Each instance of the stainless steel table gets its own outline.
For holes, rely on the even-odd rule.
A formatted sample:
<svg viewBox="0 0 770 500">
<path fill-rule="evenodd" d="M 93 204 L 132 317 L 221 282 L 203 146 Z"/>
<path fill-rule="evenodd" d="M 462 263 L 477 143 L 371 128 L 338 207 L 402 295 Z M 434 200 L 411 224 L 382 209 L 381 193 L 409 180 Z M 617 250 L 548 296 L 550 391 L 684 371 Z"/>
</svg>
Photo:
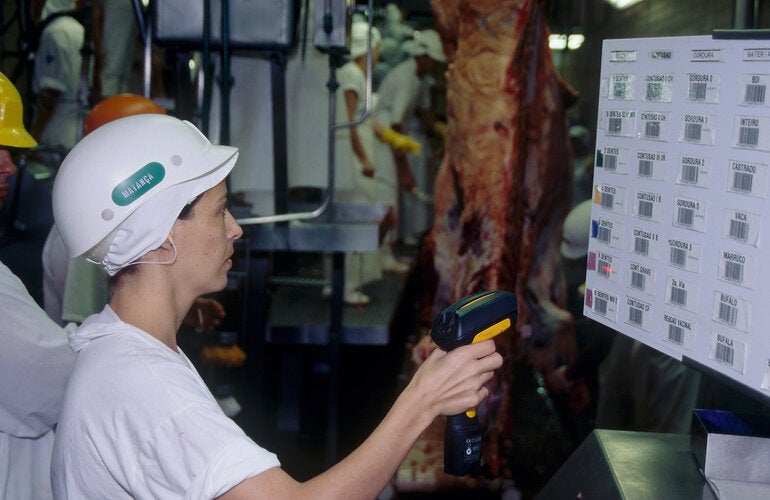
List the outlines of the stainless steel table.
<svg viewBox="0 0 770 500">
<path fill-rule="evenodd" d="M 610 430 L 595 430 L 585 440 L 538 494 L 537 499 L 631 499 L 670 500 L 683 499 L 716 500 L 716 497 L 702 475 L 690 447 L 690 436 L 681 434 L 648 433 Z"/>
</svg>

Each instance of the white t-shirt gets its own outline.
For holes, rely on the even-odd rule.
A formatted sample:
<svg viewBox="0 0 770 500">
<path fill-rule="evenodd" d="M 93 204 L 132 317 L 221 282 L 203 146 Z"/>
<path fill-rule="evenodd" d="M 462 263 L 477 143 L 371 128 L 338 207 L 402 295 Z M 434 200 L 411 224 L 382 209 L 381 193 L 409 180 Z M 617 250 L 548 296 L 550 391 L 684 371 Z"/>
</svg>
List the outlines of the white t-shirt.
<svg viewBox="0 0 770 500">
<path fill-rule="evenodd" d="M 52 322 L 34 301 L 20 280 L 6 267 L 0 264 L 0 499 L 52 498 L 49 470 L 53 436 L 52 429 L 59 417 L 66 383 L 74 361 L 74 355 L 68 345 L 65 331 Z"/>
<path fill-rule="evenodd" d="M 90 316 L 70 338 L 71 347 L 77 354 L 76 364 L 68 385 L 62 414 L 57 430 L 52 462 L 52 482 L 56 498 L 180 498 L 199 499 L 219 496 L 244 480 L 279 465 L 276 456 L 255 444 L 220 408 L 191 363 L 181 351 L 175 352 L 147 333 L 121 321 L 107 305 L 99 315 Z"/>
</svg>

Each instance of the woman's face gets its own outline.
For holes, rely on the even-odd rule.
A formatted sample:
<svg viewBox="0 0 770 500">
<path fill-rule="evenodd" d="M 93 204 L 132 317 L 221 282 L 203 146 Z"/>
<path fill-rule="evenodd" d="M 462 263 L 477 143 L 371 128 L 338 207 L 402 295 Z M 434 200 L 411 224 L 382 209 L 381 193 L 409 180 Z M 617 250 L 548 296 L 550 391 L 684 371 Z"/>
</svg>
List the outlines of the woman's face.
<svg viewBox="0 0 770 500">
<path fill-rule="evenodd" d="M 233 242 L 242 236 L 243 232 L 227 208 L 227 190 L 224 180 L 204 193 L 193 207 L 191 217 L 177 220 L 172 228 L 171 235 L 177 250 L 177 259 L 175 265 L 179 266 L 186 284 L 199 295 L 221 290 L 227 284 L 227 272 L 232 266 Z"/>
</svg>

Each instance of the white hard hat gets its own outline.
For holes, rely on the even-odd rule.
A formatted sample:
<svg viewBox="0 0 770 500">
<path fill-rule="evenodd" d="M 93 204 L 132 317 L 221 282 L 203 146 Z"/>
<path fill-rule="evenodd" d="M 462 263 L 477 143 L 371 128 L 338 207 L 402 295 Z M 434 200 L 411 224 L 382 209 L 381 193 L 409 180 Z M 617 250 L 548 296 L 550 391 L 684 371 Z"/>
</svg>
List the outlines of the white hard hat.
<svg viewBox="0 0 770 500">
<path fill-rule="evenodd" d="M 592 201 L 590 199 L 582 202 L 575 206 L 569 213 L 565 219 L 563 227 L 563 236 L 560 250 L 563 257 L 570 259 L 577 259 L 586 256 L 588 253 L 591 219 L 591 206 Z"/>
<path fill-rule="evenodd" d="M 426 55 L 438 62 L 442 63 L 446 62 L 446 57 L 443 51 L 442 43 L 438 34 L 435 30 L 429 29 L 414 33 L 414 40 L 410 40 L 404 43 L 404 48 L 410 55 L 415 56 Z"/>
<path fill-rule="evenodd" d="M 350 58 L 355 59 L 367 53 L 367 43 L 369 28 L 370 25 L 365 21 L 354 21 L 351 26 Z M 375 27 L 371 27 L 372 36 L 371 45 L 372 51 L 379 46 L 381 40 L 381 36 L 378 29 Z"/>
<path fill-rule="evenodd" d="M 55 220 L 70 257 L 84 255 L 93 262 L 101 263 L 111 275 L 135 261 L 164 242 L 181 210 L 199 195 L 222 181 L 234 166 L 239 152 L 236 147 L 213 145 L 193 124 L 170 116 L 155 114 L 144 114 L 122 118 L 103 125 L 78 142 L 64 160 L 56 176 L 53 191 L 53 207 Z"/>
</svg>

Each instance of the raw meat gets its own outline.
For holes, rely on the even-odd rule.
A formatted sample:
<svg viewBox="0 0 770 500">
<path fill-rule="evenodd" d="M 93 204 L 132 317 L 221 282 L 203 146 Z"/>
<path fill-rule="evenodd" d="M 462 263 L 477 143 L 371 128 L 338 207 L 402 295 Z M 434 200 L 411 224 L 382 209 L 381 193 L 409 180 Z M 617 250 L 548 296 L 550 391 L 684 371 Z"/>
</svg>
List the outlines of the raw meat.
<svg viewBox="0 0 770 500">
<path fill-rule="evenodd" d="M 571 206 L 573 167 L 565 110 L 578 96 L 557 74 L 549 50 L 545 0 L 431 0 L 449 62 L 447 74 L 447 114 L 449 126 L 445 154 L 435 182 L 435 223 L 425 243 L 429 253 L 421 258 L 433 267 L 423 268 L 427 276 L 434 276 L 435 293 L 429 294 L 423 308 L 423 318 L 430 322 L 441 310 L 462 297 L 481 290 L 498 289 L 516 291 L 521 307 L 515 331 L 499 336 L 497 342 L 507 358 L 495 397 L 485 410 L 491 431 L 485 443 L 485 459 L 490 477 L 500 476 L 505 468 L 500 451 L 515 426 L 507 412 L 513 363 L 529 361 L 544 373 L 575 356 L 572 322 L 565 308 L 565 289 L 559 266 L 562 223 Z"/>
</svg>

